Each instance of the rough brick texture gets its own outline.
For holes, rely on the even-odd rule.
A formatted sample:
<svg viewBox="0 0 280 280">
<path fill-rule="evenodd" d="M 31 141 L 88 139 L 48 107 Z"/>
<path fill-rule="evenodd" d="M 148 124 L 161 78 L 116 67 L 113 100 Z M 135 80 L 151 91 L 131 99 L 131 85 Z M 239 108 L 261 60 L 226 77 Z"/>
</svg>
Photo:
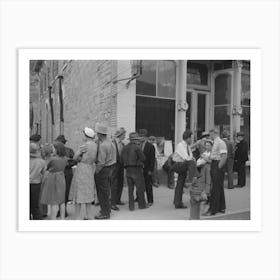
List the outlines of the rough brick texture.
<svg viewBox="0 0 280 280">
<path fill-rule="evenodd" d="M 117 85 L 111 82 L 117 77 L 117 61 L 106 61 L 102 60 L 96 61 L 89 61 L 73 60 L 71 61 L 59 61 L 57 73 L 57 63 L 53 61 L 46 61 L 42 67 L 39 74 L 40 80 L 40 99 L 39 114 L 41 117 L 41 128 L 42 142 L 52 142 L 59 134 L 63 133 L 68 140 L 67 144 L 75 149 L 81 144 L 81 132 L 85 125 L 94 129 L 96 123 L 101 122 L 107 124 L 109 128 L 109 134 L 115 132 L 117 124 Z M 63 76 L 62 86 L 63 92 L 64 114 L 64 124 L 60 123 L 59 81 L 57 78 L 57 74 Z M 55 124 L 51 126 L 51 116 L 49 100 L 48 86 L 52 86 L 52 93 L 54 112 L 54 120 Z"/>
</svg>

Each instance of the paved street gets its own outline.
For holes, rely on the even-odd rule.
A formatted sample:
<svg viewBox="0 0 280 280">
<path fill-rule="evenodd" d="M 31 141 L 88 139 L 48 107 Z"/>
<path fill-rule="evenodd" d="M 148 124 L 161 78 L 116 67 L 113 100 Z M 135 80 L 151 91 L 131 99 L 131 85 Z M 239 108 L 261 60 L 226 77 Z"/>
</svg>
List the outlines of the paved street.
<svg viewBox="0 0 280 280">
<path fill-rule="evenodd" d="M 184 202 L 188 205 L 188 209 L 175 209 L 172 203 L 173 200 L 174 190 L 168 189 L 165 185 L 161 184 L 159 188 L 154 188 L 154 205 L 148 209 L 140 210 L 137 208 L 137 204 L 135 204 L 135 211 L 129 211 L 128 206 L 128 197 L 127 188 L 125 188 L 121 199 L 127 204 L 119 207 L 121 211 L 112 211 L 111 219 L 122 220 L 189 220 L 189 206 L 190 208 L 188 190 L 185 191 L 183 198 Z M 225 214 L 217 214 L 216 216 L 208 217 L 201 217 L 201 219 L 217 219 L 221 220 L 234 219 L 239 220 L 250 219 L 250 179 L 247 175 L 247 183 L 246 187 L 229 190 L 225 188 L 226 205 L 227 209 Z M 69 217 L 66 219 L 74 219 L 74 207 L 72 204 L 68 206 Z M 99 212 L 100 208 L 99 206 L 93 206 L 92 208 L 91 219 Z M 203 205 L 202 207 L 202 213 L 203 211 Z"/>
</svg>

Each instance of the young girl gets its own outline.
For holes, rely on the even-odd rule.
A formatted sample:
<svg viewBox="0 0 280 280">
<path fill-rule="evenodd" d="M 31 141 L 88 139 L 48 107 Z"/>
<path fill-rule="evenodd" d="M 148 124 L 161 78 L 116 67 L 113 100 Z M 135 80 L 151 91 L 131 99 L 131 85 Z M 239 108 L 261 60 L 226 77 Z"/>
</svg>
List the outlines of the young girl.
<svg viewBox="0 0 280 280">
<path fill-rule="evenodd" d="M 47 169 L 48 173 L 44 181 L 41 198 L 41 203 L 44 204 L 50 205 L 51 211 L 51 218 L 52 220 L 56 219 L 57 212 L 60 210 L 61 219 L 64 219 L 65 215 L 65 196 L 66 186 L 64 172 L 65 167 L 67 163 L 67 159 L 65 157 L 65 149 L 64 144 L 60 143 L 56 143 L 54 146 L 55 151 L 54 156 L 49 159 L 49 163 L 47 165 Z"/>
</svg>

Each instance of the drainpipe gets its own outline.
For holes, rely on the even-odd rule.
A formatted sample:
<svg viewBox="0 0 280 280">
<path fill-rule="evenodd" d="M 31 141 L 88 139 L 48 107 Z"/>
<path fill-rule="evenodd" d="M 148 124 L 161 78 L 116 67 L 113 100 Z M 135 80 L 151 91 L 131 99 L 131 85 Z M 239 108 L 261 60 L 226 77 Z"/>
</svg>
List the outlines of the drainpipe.
<svg viewBox="0 0 280 280">
<path fill-rule="evenodd" d="M 53 100 L 51 95 L 51 91 L 52 87 L 50 86 L 48 87 L 49 93 L 49 101 L 51 113 L 51 143 L 53 140 L 53 135 L 54 119 L 54 113 L 53 104 Z"/>
<path fill-rule="evenodd" d="M 63 76 L 58 76 L 59 86 L 59 94 L 60 110 L 60 134 L 64 134 L 64 116 L 63 99 L 62 82 Z"/>
</svg>

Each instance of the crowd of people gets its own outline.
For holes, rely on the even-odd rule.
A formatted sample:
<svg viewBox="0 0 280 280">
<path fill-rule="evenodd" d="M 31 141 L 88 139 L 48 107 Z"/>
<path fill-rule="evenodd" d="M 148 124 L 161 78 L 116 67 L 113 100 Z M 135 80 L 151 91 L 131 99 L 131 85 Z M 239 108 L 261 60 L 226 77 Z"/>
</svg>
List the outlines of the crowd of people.
<svg viewBox="0 0 280 280">
<path fill-rule="evenodd" d="M 120 211 L 120 205 L 126 204 L 121 200 L 125 181 L 128 188 L 128 207 L 130 211 L 134 211 L 136 202 L 139 209 L 145 209 L 153 206 L 154 200 L 153 188 L 160 186 L 158 170 L 162 168 L 167 174 L 167 187 L 175 189 L 173 202 L 175 209 L 188 208 L 183 202 L 184 188 L 190 188 L 190 199 L 191 205 L 200 205 L 203 200 L 207 208 L 203 214 L 208 216 L 217 214 L 219 212 L 224 213 L 226 209 L 224 190 L 224 173 L 228 174 L 227 188 L 244 187 L 246 183 L 246 176 L 245 165 L 248 158 L 248 145 L 244 138 L 244 134 L 240 132 L 237 135 L 237 142 L 235 146 L 230 140 L 230 135 L 225 131 L 221 138 L 215 129 L 203 133 L 201 139 L 192 144 L 192 131 L 186 130 L 183 134 L 182 141 L 177 144 L 175 152 L 170 155 L 163 165 L 158 160 L 160 156 L 159 144 L 154 136 L 148 137 L 148 132 L 145 128 L 129 134 L 128 144 L 126 140 L 126 132 L 125 128 L 119 128 L 111 139 L 108 135 L 108 127 L 102 124 L 97 124 L 94 130 L 88 127 L 84 128 L 81 134 L 81 145 L 75 152 L 66 145 L 67 141 L 63 135 L 59 135 L 52 144 L 40 145 L 41 135 L 35 134 L 30 137 L 30 219 L 38 220 L 46 218 L 49 214 L 50 218 L 54 220 L 58 218 L 63 219 L 68 215 L 67 206 L 70 202 L 74 204 L 76 219 L 91 219 L 93 205 L 100 206 L 100 212 L 93 218 L 98 219 L 110 219 L 111 211 Z M 233 185 L 233 170 L 238 172 L 238 185 Z M 177 177 L 176 187 L 174 181 L 175 173 Z"/>
</svg>

